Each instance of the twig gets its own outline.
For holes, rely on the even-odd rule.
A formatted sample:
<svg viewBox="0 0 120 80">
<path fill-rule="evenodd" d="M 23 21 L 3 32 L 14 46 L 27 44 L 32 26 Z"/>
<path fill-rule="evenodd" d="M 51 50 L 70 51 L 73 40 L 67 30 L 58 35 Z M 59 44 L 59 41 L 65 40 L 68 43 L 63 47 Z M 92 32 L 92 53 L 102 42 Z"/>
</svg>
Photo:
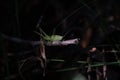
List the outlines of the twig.
<svg viewBox="0 0 120 80">
<path fill-rule="evenodd" d="M 73 39 L 62 41 L 55 41 L 51 42 L 47 41 L 44 41 L 44 44 L 48 46 L 62 46 L 60 45 L 65 46 L 71 44 L 78 44 L 80 39 L 78 38 L 74 39 Z M 24 40 L 19 38 L 13 37 L 8 36 L 4 34 L 1 34 L 1 36 L 5 39 L 18 43 L 30 44 L 34 46 L 42 44 L 41 43 L 40 41 L 34 41 Z"/>
<path fill-rule="evenodd" d="M 40 47 L 40 53 L 41 51 L 40 58 L 41 56 L 43 60 L 40 62 L 43 63 L 43 67 L 44 71 L 43 72 L 43 76 L 45 76 L 46 64 L 47 60 L 45 51 L 45 47 L 42 39 L 39 41 L 41 42 Z"/>
</svg>

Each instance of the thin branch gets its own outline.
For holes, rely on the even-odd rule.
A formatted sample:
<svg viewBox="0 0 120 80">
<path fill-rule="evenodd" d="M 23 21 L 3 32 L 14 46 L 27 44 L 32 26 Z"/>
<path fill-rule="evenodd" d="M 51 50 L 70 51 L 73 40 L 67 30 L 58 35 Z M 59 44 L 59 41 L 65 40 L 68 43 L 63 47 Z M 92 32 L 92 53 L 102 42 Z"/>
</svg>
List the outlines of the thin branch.
<svg viewBox="0 0 120 80">
<path fill-rule="evenodd" d="M 71 44 L 78 44 L 80 39 L 78 38 L 74 39 L 73 39 L 62 41 L 54 41 L 52 42 L 44 41 L 44 44 L 48 46 L 65 46 Z M 13 37 L 8 36 L 4 34 L 1 34 L 1 35 L 3 38 L 8 40 L 11 41 L 18 43 L 21 43 L 30 44 L 34 46 L 39 45 L 42 43 L 39 41 L 34 41 L 24 40 L 19 38 Z"/>
</svg>

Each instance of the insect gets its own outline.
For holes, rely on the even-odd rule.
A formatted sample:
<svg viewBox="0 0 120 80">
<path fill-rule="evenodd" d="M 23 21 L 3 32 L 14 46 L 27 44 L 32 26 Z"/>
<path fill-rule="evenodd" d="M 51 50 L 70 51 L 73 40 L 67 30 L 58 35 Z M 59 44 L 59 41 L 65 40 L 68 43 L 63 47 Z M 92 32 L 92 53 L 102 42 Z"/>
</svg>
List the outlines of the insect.
<svg viewBox="0 0 120 80">
<path fill-rule="evenodd" d="M 59 35 L 54 35 L 54 34 L 49 36 L 49 35 L 44 32 L 40 27 L 39 29 L 40 33 L 35 31 L 35 33 L 36 33 L 41 36 L 44 40 L 52 42 L 55 41 L 61 41 L 63 38 L 63 36 Z"/>
</svg>

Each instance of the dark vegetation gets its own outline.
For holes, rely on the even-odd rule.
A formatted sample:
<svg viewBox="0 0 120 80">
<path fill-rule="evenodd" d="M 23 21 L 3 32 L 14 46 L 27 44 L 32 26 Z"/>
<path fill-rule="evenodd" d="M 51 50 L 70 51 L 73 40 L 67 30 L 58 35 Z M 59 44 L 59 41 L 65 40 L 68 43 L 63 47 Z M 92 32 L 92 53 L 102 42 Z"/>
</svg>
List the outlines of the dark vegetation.
<svg viewBox="0 0 120 80">
<path fill-rule="evenodd" d="M 107 76 L 108 80 L 120 80 L 120 67 L 119 63 L 120 57 L 120 21 L 120 1 L 118 0 L 62 0 L 1 0 L 0 3 L 1 16 L 0 39 L 0 80 L 72 80 L 73 77 L 79 74 L 83 74 L 87 78 L 88 73 L 87 72 L 87 63 L 77 63 L 77 61 L 86 61 L 89 54 L 87 54 L 92 47 L 96 47 L 98 51 L 93 54 L 95 55 L 91 62 L 106 62 L 106 65 L 109 64 L 107 67 Z M 45 49 L 46 53 L 47 61 L 41 55 L 41 49 L 40 44 L 34 45 L 29 43 L 29 41 L 38 41 L 42 38 L 33 31 L 39 31 L 37 27 L 43 28 L 43 31 L 49 35 L 53 35 L 53 33 L 59 35 L 64 36 L 62 40 L 67 40 L 71 39 L 80 38 L 80 44 L 76 45 L 58 46 L 49 46 L 45 45 Z M 87 45 L 84 49 L 81 45 L 87 31 L 87 29 L 92 29 L 92 35 L 90 39 L 87 43 Z M 93 67 L 93 71 L 91 74 L 93 76 L 93 80 L 97 80 L 95 76 L 96 72 L 95 73 L 94 69 L 98 67 Z M 99 70 L 102 71 L 102 66 L 98 66 Z M 110 62 L 119 62 L 114 64 Z M 59 71 L 63 69 L 67 70 Z M 100 80 L 104 80 L 102 77 Z M 12 38 L 16 38 L 12 40 Z M 80 80 L 82 79 L 77 79 Z"/>
</svg>

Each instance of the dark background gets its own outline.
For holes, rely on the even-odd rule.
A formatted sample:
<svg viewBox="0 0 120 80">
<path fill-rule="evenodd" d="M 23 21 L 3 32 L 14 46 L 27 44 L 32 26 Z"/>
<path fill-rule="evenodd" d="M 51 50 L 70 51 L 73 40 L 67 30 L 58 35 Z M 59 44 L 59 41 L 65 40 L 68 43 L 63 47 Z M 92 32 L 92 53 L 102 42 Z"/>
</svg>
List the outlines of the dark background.
<svg viewBox="0 0 120 80">
<path fill-rule="evenodd" d="M 26 40 L 38 40 L 41 38 L 33 31 L 39 31 L 36 27 L 40 19 L 41 21 L 40 26 L 46 33 L 50 35 L 53 33 L 53 29 L 56 28 L 56 30 L 55 34 L 58 34 L 64 36 L 68 31 L 69 33 L 66 37 L 65 39 L 70 39 L 71 34 L 82 34 L 80 35 L 76 36 L 81 38 L 83 36 L 85 28 L 86 25 L 90 25 L 93 26 L 94 32 L 93 31 L 93 36 L 91 40 L 89 45 L 93 45 L 98 46 L 102 44 L 109 45 L 110 45 L 110 49 L 105 47 L 106 50 L 110 50 L 114 49 L 119 50 L 120 36 L 119 38 L 120 30 L 120 1 L 118 0 L 69 0 L 0 0 L 0 19 L 1 23 L 0 28 L 0 34 L 4 34 L 11 37 L 14 37 Z M 32 55 L 36 55 L 37 54 L 39 49 L 35 48 L 39 46 L 33 46 L 28 44 L 12 42 L 3 38 L 4 37 L 0 37 L 0 52 L 1 50 L 0 57 L 0 63 L 1 71 L 0 75 L 1 79 L 0 80 L 22 80 L 18 73 L 18 66 L 19 66 L 17 62 L 20 60 L 24 59 Z M 48 49 L 48 52 L 61 52 L 61 47 L 59 48 L 53 48 Z M 33 49 L 33 52 L 29 54 L 24 54 L 19 53 L 21 52 L 32 49 Z M 18 76 L 12 79 L 7 79 L 6 77 L 10 75 L 14 75 L 15 74 Z M 62 57 L 65 55 L 55 55 L 50 54 L 48 57 L 50 58 L 58 56 Z M 34 76 L 33 80 L 37 80 Z M 8 57 L 8 53 L 13 53 L 9 55 Z M 37 72 L 35 75 L 36 75 L 38 79 Z M 118 46 L 114 45 L 118 43 Z M 113 70 L 114 74 L 116 70 Z M 76 37 L 75 35 L 71 38 Z M 31 74 L 27 76 L 33 75 L 34 74 Z M 29 72 L 31 70 L 28 70 L 28 74 Z M 115 74 L 118 75 L 119 72 Z M 69 31 L 71 30 L 74 30 L 70 32 Z M 37 61 L 36 64 L 34 65 L 37 65 Z M 64 49 L 63 46 L 62 49 Z M 39 69 L 39 64 L 38 67 Z M 118 66 L 117 69 L 119 68 Z M 112 74 L 112 69 L 111 72 Z"/>
</svg>

